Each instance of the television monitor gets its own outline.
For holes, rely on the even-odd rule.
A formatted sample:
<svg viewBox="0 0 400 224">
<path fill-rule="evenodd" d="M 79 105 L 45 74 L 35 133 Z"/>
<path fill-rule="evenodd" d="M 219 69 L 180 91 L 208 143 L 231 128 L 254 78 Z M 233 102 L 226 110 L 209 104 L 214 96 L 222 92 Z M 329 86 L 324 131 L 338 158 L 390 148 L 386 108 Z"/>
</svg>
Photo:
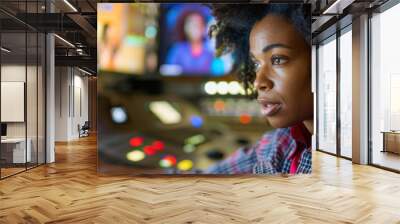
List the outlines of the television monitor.
<svg viewBox="0 0 400 224">
<path fill-rule="evenodd" d="M 160 4 L 160 17 L 159 60 L 160 62 L 159 73 L 164 76 L 221 76 L 230 72 L 233 63 L 232 56 L 228 55 L 220 57 L 215 57 L 215 39 L 209 37 L 208 32 L 209 28 L 215 21 L 209 8 L 202 4 L 188 4 L 170 3 L 170 4 Z"/>
<path fill-rule="evenodd" d="M 100 71 L 115 73 L 120 73 L 134 75 L 142 75 L 156 72 L 158 67 L 157 60 L 157 54 L 156 41 L 158 25 L 157 15 L 158 9 L 158 4 L 141 4 L 119 3 L 103 3 L 98 4 L 97 29 L 98 63 L 98 67 Z"/>
</svg>

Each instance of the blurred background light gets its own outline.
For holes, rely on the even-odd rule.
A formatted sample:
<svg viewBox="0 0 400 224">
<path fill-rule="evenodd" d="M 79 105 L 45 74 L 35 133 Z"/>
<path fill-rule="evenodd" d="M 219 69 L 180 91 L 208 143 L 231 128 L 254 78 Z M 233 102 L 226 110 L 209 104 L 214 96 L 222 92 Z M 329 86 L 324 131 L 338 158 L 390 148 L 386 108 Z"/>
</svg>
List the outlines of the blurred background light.
<svg viewBox="0 0 400 224">
<path fill-rule="evenodd" d="M 166 64 L 164 64 L 160 66 L 160 73 L 165 76 L 178 76 L 182 74 L 182 67 L 178 65 Z"/>
<path fill-rule="evenodd" d="M 185 141 L 187 144 L 196 145 L 203 143 L 205 140 L 205 139 L 204 135 L 200 134 L 196 135 L 190 137 L 185 140 Z"/>
<path fill-rule="evenodd" d="M 206 84 L 204 86 L 204 91 L 209 95 L 215 95 L 217 92 L 217 83 L 214 81 L 208 81 L 210 82 L 206 82 Z"/>
<path fill-rule="evenodd" d="M 229 94 L 234 95 L 236 95 L 240 93 L 241 86 L 240 85 L 237 81 L 233 81 L 229 83 L 228 86 L 228 90 Z"/>
<path fill-rule="evenodd" d="M 141 151 L 139 150 L 136 150 L 132 151 L 128 153 L 127 152 L 126 158 L 131 161 L 136 162 L 143 160 L 145 158 L 145 154 Z"/>
<path fill-rule="evenodd" d="M 142 46 L 146 43 L 146 39 L 144 37 L 133 35 L 128 35 L 125 40 L 127 45 L 134 46 Z"/>
<path fill-rule="evenodd" d="M 112 121 L 118 124 L 121 124 L 126 122 L 128 118 L 127 113 L 125 109 L 126 108 L 120 107 L 115 107 L 111 108 L 111 115 Z"/>
<path fill-rule="evenodd" d="M 164 168 L 166 168 L 176 165 L 176 157 L 172 155 L 167 155 L 163 157 L 160 161 L 159 165 Z"/>
<path fill-rule="evenodd" d="M 173 166 L 174 165 L 175 165 L 177 161 L 176 162 L 176 157 L 172 155 L 168 155 L 164 157 L 165 160 L 169 160 Z"/>
<path fill-rule="evenodd" d="M 193 162 L 190 160 L 183 160 L 179 162 L 177 166 L 179 170 L 184 171 L 190 170 L 193 166 Z"/>
<path fill-rule="evenodd" d="M 187 144 L 183 146 L 183 151 L 187 153 L 191 153 L 195 151 L 196 147 L 194 145 L 190 144 Z"/>
<path fill-rule="evenodd" d="M 157 153 L 156 149 L 151 146 L 145 146 L 143 149 L 143 150 L 147 156 L 148 155 L 151 156 L 156 154 Z"/>
<path fill-rule="evenodd" d="M 218 83 L 217 86 L 217 93 L 221 95 L 226 95 L 228 92 L 228 83 L 226 81 L 222 81 Z"/>
<path fill-rule="evenodd" d="M 147 26 L 145 30 L 145 35 L 146 37 L 152 39 L 150 38 L 155 38 L 157 34 L 157 30 L 155 26 L 149 25 L 151 26 Z"/>
<path fill-rule="evenodd" d="M 190 121 L 192 126 L 196 128 L 200 128 L 203 124 L 203 120 L 202 117 L 195 115 L 194 115 L 190 117 Z"/>
<path fill-rule="evenodd" d="M 154 101 L 149 104 L 150 109 L 153 113 L 155 115 L 159 118 L 162 123 L 167 124 L 175 124 L 180 122 L 182 117 L 180 113 L 169 103 L 165 101 Z"/>
<path fill-rule="evenodd" d="M 153 148 L 158 151 L 162 151 L 164 149 L 165 145 L 165 143 L 159 140 L 157 140 L 153 142 L 152 145 Z"/>
<path fill-rule="evenodd" d="M 216 100 L 214 103 L 214 107 L 215 111 L 223 111 L 225 109 L 225 105 L 224 101 L 220 100 Z"/>
<path fill-rule="evenodd" d="M 224 81 L 218 82 L 213 81 L 209 81 L 205 83 L 204 88 L 205 93 L 209 95 L 213 95 L 217 94 L 224 95 L 228 94 L 232 95 L 236 95 L 240 94 L 244 95 L 245 93 L 244 89 L 243 88 L 240 84 L 239 82 L 235 81 L 228 82 Z"/>
<path fill-rule="evenodd" d="M 160 167 L 164 168 L 168 168 L 172 166 L 172 163 L 168 160 L 161 159 L 159 163 Z"/>
<path fill-rule="evenodd" d="M 240 84 L 240 88 L 239 92 L 241 95 L 245 95 L 246 93 L 246 92 L 242 86 Z"/>
<path fill-rule="evenodd" d="M 131 138 L 129 142 L 132 147 L 137 147 L 142 145 L 144 141 L 145 140 L 141 137 L 134 137 L 132 138 Z"/>
<path fill-rule="evenodd" d="M 243 124 L 249 124 L 251 122 L 252 118 L 249 114 L 241 114 L 239 118 L 240 123 Z"/>
</svg>

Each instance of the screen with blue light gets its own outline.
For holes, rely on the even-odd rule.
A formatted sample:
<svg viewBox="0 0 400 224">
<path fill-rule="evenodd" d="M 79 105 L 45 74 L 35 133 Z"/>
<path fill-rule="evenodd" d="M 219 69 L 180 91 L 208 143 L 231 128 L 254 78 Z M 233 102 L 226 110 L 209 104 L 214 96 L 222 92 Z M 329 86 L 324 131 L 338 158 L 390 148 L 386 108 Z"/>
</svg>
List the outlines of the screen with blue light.
<svg viewBox="0 0 400 224">
<path fill-rule="evenodd" d="M 161 4 L 160 31 L 160 66 L 159 71 L 161 75 L 166 76 L 222 76 L 230 72 L 233 61 L 231 55 L 219 57 L 215 57 L 215 40 L 210 38 L 208 34 L 209 28 L 215 21 L 209 8 L 201 4 Z"/>
</svg>

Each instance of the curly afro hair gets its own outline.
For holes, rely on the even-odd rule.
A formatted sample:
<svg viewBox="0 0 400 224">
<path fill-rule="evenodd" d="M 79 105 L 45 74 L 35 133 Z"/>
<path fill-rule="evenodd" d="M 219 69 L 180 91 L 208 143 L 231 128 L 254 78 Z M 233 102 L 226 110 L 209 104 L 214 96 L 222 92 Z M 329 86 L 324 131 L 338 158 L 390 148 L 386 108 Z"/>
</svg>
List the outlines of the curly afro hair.
<svg viewBox="0 0 400 224">
<path fill-rule="evenodd" d="M 250 32 L 256 22 L 260 21 L 266 16 L 271 14 L 283 16 L 289 20 L 303 37 L 307 43 L 311 45 L 311 16 L 309 4 L 281 4 L 277 3 L 275 4 L 208 4 L 216 20 L 216 24 L 210 27 L 209 36 L 216 38 L 216 54 L 219 56 L 228 53 L 233 53 L 235 59 L 234 70 L 243 85 L 247 95 L 255 96 L 253 85 L 256 76 L 255 71 L 255 67 L 250 57 L 249 50 L 249 38 Z"/>
</svg>

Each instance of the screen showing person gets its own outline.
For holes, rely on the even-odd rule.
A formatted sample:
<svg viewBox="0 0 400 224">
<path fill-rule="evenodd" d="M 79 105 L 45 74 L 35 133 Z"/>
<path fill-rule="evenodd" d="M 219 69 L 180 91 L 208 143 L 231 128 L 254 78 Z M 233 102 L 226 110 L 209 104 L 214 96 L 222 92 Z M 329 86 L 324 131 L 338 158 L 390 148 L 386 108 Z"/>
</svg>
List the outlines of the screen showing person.
<svg viewBox="0 0 400 224">
<path fill-rule="evenodd" d="M 167 76 L 185 75 L 194 76 L 207 75 L 216 76 L 220 76 L 230 72 L 232 61 L 229 56 L 219 57 L 215 57 L 215 43 L 208 37 L 207 32 L 209 27 L 214 21 L 209 8 L 200 4 L 162 4 L 162 9 L 163 13 L 161 21 L 164 21 L 162 25 L 163 30 L 161 38 L 161 59 L 160 74 Z"/>
</svg>

